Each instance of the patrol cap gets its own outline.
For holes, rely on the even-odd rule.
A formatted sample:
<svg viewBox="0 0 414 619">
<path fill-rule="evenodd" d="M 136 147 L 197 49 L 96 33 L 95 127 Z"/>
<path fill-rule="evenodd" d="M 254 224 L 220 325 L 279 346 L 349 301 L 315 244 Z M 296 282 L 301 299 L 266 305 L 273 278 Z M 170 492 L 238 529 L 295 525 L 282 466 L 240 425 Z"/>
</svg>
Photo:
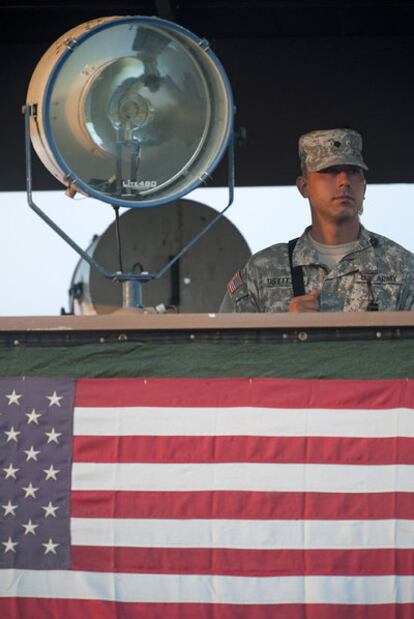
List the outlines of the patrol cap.
<svg viewBox="0 0 414 619">
<path fill-rule="evenodd" d="M 356 130 L 337 128 L 339 129 L 319 130 L 315 130 L 305 134 L 299 138 L 299 154 L 302 170 L 306 169 L 311 172 L 317 172 L 332 166 L 339 165 L 353 165 L 368 170 L 368 168 L 364 162 L 362 156 L 362 137 Z"/>
</svg>

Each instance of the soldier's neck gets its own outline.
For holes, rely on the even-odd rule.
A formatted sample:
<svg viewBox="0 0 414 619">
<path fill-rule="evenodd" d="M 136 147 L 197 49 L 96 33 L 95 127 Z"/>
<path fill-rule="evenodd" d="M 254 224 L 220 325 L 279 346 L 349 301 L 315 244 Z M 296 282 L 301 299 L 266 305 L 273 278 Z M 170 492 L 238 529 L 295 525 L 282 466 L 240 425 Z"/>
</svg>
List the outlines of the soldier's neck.
<svg viewBox="0 0 414 619">
<path fill-rule="evenodd" d="M 339 224 L 336 222 L 321 222 L 317 220 L 313 220 L 310 232 L 313 239 L 318 242 L 327 245 L 338 245 L 351 242 L 357 240 L 359 235 L 360 225 L 359 219 L 345 222 L 343 224 Z"/>
</svg>

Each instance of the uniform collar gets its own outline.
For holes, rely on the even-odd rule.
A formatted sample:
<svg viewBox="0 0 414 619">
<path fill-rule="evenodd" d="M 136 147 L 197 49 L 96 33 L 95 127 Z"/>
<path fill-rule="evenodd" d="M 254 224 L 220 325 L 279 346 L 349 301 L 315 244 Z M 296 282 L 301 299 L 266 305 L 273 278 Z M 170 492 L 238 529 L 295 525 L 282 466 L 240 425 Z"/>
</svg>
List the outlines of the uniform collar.
<svg viewBox="0 0 414 619">
<path fill-rule="evenodd" d="M 355 247 L 351 253 L 344 257 L 335 270 L 337 275 L 339 270 L 343 274 L 353 271 L 359 271 L 369 273 L 377 272 L 377 263 L 374 248 L 377 243 L 376 238 L 361 225 L 359 235 Z M 292 258 L 293 266 L 302 266 L 314 264 L 320 265 L 320 260 L 318 252 L 310 240 L 308 233 L 312 226 L 308 226 L 298 240 L 294 249 Z"/>
</svg>

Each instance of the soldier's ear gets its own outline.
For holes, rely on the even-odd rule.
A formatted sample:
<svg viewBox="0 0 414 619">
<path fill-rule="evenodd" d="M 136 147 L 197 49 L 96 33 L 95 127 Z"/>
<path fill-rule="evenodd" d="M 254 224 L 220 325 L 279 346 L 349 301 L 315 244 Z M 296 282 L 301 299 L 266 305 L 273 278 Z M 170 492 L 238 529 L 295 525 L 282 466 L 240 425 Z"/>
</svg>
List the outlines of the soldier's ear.
<svg viewBox="0 0 414 619">
<path fill-rule="evenodd" d="M 307 198 L 309 198 L 307 177 L 303 175 L 297 177 L 296 181 L 296 185 L 302 197 Z"/>
</svg>

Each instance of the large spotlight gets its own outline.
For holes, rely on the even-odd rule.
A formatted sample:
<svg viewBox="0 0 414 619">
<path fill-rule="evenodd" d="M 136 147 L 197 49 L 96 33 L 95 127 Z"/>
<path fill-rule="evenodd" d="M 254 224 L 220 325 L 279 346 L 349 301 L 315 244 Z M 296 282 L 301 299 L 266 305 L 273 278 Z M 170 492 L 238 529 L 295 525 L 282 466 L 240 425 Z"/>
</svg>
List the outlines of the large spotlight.
<svg viewBox="0 0 414 619">
<path fill-rule="evenodd" d="M 143 308 L 141 283 L 158 279 L 184 256 L 187 252 L 222 216 L 233 201 L 234 176 L 233 103 L 230 86 L 222 66 L 205 41 L 177 24 L 156 18 L 135 16 L 101 18 L 77 26 L 60 37 L 46 52 L 35 69 L 28 90 L 25 114 L 27 196 L 29 206 L 91 266 L 107 279 L 122 283 L 123 307 Z M 162 205 L 177 200 L 205 181 L 228 149 L 229 203 L 156 272 L 124 272 L 120 239 L 119 207 L 146 207 Z M 46 167 L 65 185 L 69 196 L 79 192 L 110 204 L 115 208 L 118 248 L 118 269 L 110 272 L 81 248 L 34 203 L 32 193 L 31 142 Z"/>
<path fill-rule="evenodd" d="M 37 154 L 52 174 L 68 187 L 69 193 L 80 192 L 116 206 L 140 207 L 164 204 L 187 194 L 208 177 L 224 153 L 232 132 L 233 106 L 230 86 L 222 66 L 205 41 L 177 24 L 156 18 L 135 16 L 97 19 L 77 26 L 60 37 L 42 57 L 33 74 L 27 94 L 27 105 L 30 109 L 30 135 Z"/>
</svg>

